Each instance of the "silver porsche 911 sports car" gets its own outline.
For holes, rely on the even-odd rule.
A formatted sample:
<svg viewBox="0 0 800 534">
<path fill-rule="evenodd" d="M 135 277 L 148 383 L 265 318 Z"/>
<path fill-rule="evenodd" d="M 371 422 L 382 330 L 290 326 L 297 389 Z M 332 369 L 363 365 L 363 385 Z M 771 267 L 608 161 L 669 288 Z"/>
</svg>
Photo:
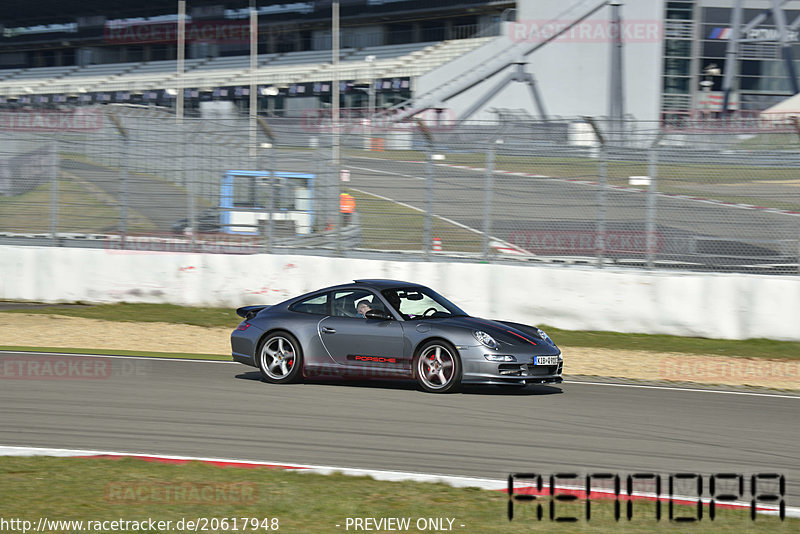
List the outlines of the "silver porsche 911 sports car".
<svg viewBox="0 0 800 534">
<path fill-rule="evenodd" d="M 520 385 L 561 382 L 562 358 L 560 350 L 541 329 L 517 323 L 474 318 L 428 287 L 412 283 L 390 280 L 357 280 L 352 283 L 320 289 L 271 306 L 246 306 L 236 311 L 244 319 L 231 335 L 233 360 L 261 369 L 264 380 L 273 383 L 295 382 L 311 376 L 333 376 L 403 378 L 414 378 L 424 390 L 431 392 L 452 392 L 462 384 Z"/>
</svg>

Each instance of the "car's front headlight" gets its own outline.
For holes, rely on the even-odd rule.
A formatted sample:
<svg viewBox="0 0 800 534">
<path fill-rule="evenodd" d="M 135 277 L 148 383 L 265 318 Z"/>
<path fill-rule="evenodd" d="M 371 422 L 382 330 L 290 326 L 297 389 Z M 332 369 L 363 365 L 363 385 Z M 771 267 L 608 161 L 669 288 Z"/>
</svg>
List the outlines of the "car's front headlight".
<svg viewBox="0 0 800 534">
<path fill-rule="evenodd" d="M 542 330 L 538 328 L 537 327 L 537 332 L 540 337 L 548 343 L 552 345 L 554 345 L 554 344 L 551 338 Z"/>
<path fill-rule="evenodd" d="M 492 336 L 487 333 L 482 331 L 477 330 L 473 331 L 473 335 L 480 343 L 489 348 L 493 349 L 497 349 L 499 346 Z"/>
<path fill-rule="evenodd" d="M 485 354 L 484 357 L 487 361 L 496 362 L 515 362 L 517 361 L 515 356 L 511 355 L 487 354 Z"/>
</svg>

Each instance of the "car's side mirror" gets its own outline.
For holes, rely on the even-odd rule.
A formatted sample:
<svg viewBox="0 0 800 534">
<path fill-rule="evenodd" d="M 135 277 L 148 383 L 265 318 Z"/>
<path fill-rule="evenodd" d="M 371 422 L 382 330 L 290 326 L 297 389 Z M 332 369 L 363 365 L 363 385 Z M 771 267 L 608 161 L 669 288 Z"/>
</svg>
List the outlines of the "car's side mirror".
<svg viewBox="0 0 800 534">
<path fill-rule="evenodd" d="M 365 316 L 367 319 L 386 320 L 391 320 L 394 318 L 382 310 L 372 309 L 365 312 Z"/>
</svg>

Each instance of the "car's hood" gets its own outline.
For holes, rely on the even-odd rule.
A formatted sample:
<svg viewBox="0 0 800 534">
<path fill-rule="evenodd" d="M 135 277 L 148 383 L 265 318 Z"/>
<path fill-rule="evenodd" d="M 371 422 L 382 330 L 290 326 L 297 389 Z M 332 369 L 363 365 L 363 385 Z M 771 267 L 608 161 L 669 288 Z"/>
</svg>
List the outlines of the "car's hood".
<svg viewBox="0 0 800 534">
<path fill-rule="evenodd" d="M 531 326 L 505 321 L 490 320 L 473 317 L 451 317 L 453 318 L 433 319 L 432 323 L 483 331 L 489 334 L 501 345 L 519 346 L 528 344 L 543 347 L 555 347 L 549 342 L 540 336 L 537 329 Z"/>
</svg>

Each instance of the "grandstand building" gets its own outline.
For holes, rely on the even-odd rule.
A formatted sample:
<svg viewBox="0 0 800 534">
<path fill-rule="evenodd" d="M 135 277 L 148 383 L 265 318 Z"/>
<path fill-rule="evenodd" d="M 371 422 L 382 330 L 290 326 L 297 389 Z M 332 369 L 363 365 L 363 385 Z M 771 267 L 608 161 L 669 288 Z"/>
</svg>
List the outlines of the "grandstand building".
<svg viewBox="0 0 800 534">
<path fill-rule="evenodd" d="M 735 0 L 641 0 L 622 2 L 622 65 L 616 71 L 611 62 L 614 38 L 610 20 L 610 1 L 582 0 L 341 0 L 340 90 L 343 108 L 367 108 L 370 89 L 374 89 L 375 106 L 384 109 L 415 98 L 414 104 L 448 111 L 448 117 L 494 118 L 501 110 L 514 110 L 525 116 L 601 116 L 609 114 L 616 94 L 624 115 L 643 120 L 670 119 L 721 111 L 723 82 Z M 202 101 L 228 101 L 244 110 L 248 107 L 250 79 L 248 1 L 237 0 L 189 0 L 187 11 L 185 73 L 180 81 L 176 71 L 177 1 L 156 0 L 141 4 L 92 0 L 73 2 L 8 0 L 0 9 L 0 107 L 43 107 L 120 102 L 174 106 L 179 85 L 184 92 L 187 113 L 200 109 Z M 331 0 L 287 2 L 257 2 L 259 39 L 256 78 L 260 111 L 286 115 L 331 105 Z M 800 56 L 800 0 L 780 2 L 788 27 L 783 43 L 774 13 L 762 16 L 776 5 L 770 0 L 747 0 L 741 24 L 753 23 L 737 48 L 733 89 L 729 97 L 729 109 L 756 113 L 797 92 L 788 65 Z M 500 83 L 515 70 L 528 73 L 531 83 Z M 551 35 L 580 18 L 582 23 L 546 45 Z"/>
<path fill-rule="evenodd" d="M 156 0 L 143 6 L 116 2 L 52 2 L 52 7 L 15 2 L 0 9 L 0 104 L 7 106 L 50 106 L 117 102 L 173 105 L 177 88 L 177 2 Z M 500 34 L 504 13 L 515 6 L 513 1 L 443 0 L 342 0 L 340 71 L 343 107 L 367 107 L 368 86 L 374 83 L 376 106 L 387 106 L 410 97 L 413 79 Z M 260 95 L 259 106 L 278 113 L 329 105 L 331 96 L 331 2 L 258 3 L 258 60 L 257 81 L 261 94 L 266 87 L 277 87 L 278 95 Z M 248 3 L 222 0 L 189 0 L 187 6 L 185 74 L 183 80 L 187 109 L 196 109 L 201 101 L 230 99 L 242 107 L 248 106 L 250 77 Z"/>
</svg>

